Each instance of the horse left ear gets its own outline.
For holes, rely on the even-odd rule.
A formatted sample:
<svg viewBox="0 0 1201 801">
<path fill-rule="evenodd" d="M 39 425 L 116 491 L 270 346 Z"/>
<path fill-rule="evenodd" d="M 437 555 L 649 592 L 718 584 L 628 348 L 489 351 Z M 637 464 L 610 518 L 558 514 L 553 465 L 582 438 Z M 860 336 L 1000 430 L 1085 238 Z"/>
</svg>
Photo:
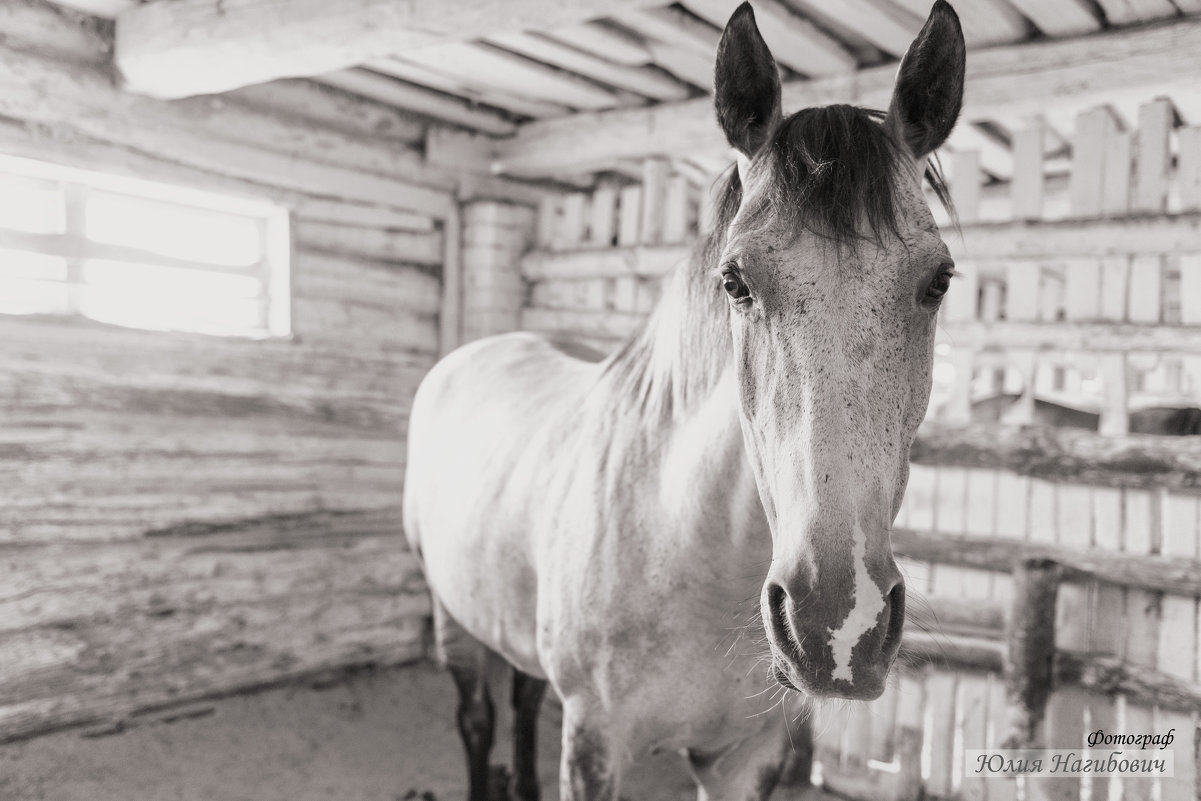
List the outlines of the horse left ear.
<svg viewBox="0 0 1201 801">
<path fill-rule="evenodd" d="M 888 114 L 888 123 L 908 147 L 915 159 L 921 159 L 941 145 L 950 134 L 961 110 L 965 68 L 965 44 L 958 16 L 947 0 L 936 0 L 928 19 L 902 60 Z"/>
<path fill-rule="evenodd" d="M 715 69 L 715 107 L 719 123 L 730 144 L 748 157 L 753 156 L 766 141 L 781 118 L 781 88 L 778 71 L 772 55 L 757 26 L 754 14 L 749 2 L 743 2 L 733 13 L 724 30 L 717 51 Z"/>
</svg>

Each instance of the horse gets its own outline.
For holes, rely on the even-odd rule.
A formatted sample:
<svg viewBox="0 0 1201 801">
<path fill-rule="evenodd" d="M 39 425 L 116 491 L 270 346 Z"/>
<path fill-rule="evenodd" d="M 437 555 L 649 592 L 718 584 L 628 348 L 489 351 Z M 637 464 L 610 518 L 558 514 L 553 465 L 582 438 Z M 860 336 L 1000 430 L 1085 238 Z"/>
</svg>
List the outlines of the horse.
<svg viewBox="0 0 1201 801">
<path fill-rule="evenodd" d="M 891 551 L 890 528 L 908 481 L 908 452 L 929 400 L 937 310 L 955 271 L 922 189 L 923 175 L 946 204 L 946 188 L 929 156 L 951 133 L 962 104 L 965 48 L 958 18 L 946 0 L 938 0 L 900 65 L 886 113 L 837 104 L 783 115 L 779 73 L 747 2 L 734 12 L 722 34 L 715 64 L 716 119 L 738 158 L 720 185 L 715 227 L 692 258 L 672 271 L 645 327 L 605 360 L 559 339 L 519 331 L 473 342 L 445 356 L 424 378 L 412 404 L 403 514 L 406 535 L 420 560 L 432 595 L 437 655 L 459 690 L 458 724 L 467 755 L 471 801 L 486 801 L 495 712 L 486 677 L 498 664 L 512 666 L 517 737 L 512 794 L 523 801 L 539 798 L 531 732 L 547 683 L 562 703 L 560 798 L 566 801 L 617 801 L 626 768 L 644 754 L 669 748 L 683 753 L 704 799 L 766 799 L 787 774 L 789 724 L 774 713 L 775 697 L 869 699 L 880 695 L 902 639 L 906 588 Z"/>
</svg>

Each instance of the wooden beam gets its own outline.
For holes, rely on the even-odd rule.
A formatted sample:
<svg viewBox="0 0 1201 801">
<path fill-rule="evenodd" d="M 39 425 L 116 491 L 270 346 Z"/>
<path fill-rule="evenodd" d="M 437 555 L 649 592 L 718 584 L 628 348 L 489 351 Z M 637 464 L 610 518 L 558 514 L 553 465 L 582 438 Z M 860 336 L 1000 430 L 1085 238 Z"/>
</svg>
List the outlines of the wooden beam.
<svg viewBox="0 0 1201 801">
<path fill-rule="evenodd" d="M 964 110 L 960 122 L 1026 116 L 1039 113 L 1049 105 L 1076 110 L 1109 101 L 1114 94 L 1143 95 L 1193 92 L 1201 77 L 1201 18 L 1189 17 L 1133 30 L 1100 33 L 1086 38 L 1012 45 L 973 51 L 968 60 Z M 648 108 L 620 109 L 528 124 L 514 138 L 498 144 L 495 167 L 501 171 L 520 167 L 527 170 L 554 170 L 582 161 L 597 162 L 661 154 L 677 157 L 688 153 L 721 153 L 725 146 L 713 118 L 712 100 L 702 98 Z M 851 103 L 879 108 L 887 106 L 895 77 L 894 63 L 846 74 L 784 84 L 785 110 L 835 103 Z"/>
<path fill-rule="evenodd" d="M 1168 437 L 1149 435 L 1104 436 L 1083 430 L 975 424 L 961 427 L 923 425 L 911 450 L 910 460 L 917 464 L 1001 469 L 1012 473 L 1056 481 L 1068 481 L 1099 486 L 1194 491 L 1201 483 L 1201 454 L 1194 437 Z"/>
<path fill-rule="evenodd" d="M 159 0 L 123 10 L 117 17 L 115 63 L 127 89 L 166 98 L 218 92 L 283 77 L 312 76 L 352 66 L 377 58 L 449 41 L 468 41 L 501 31 L 551 29 L 648 5 L 648 0 L 612 0 L 601 5 L 594 0 L 510 0 L 502 4 L 486 0 L 414 0 L 402 3 L 391 0 L 287 0 Z"/>
</svg>

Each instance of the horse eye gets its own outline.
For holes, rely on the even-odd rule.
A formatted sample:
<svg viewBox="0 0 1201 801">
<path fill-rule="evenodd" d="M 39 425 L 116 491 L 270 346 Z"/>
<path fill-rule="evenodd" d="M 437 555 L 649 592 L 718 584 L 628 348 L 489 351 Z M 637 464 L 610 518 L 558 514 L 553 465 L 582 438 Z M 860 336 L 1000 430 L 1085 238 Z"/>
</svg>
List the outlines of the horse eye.
<svg viewBox="0 0 1201 801">
<path fill-rule="evenodd" d="M 929 302 L 936 303 L 942 299 L 949 289 L 951 280 L 952 274 L 949 270 L 943 269 L 937 274 L 928 287 L 925 294 L 925 300 Z"/>
<path fill-rule="evenodd" d="M 737 273 L 733 271 L 728 271 L 723 273 L 722 277 L 723 287 L 733 300 L 742 300 L 749 297 L 749 291 L 745 284 Z"/>
</svg>

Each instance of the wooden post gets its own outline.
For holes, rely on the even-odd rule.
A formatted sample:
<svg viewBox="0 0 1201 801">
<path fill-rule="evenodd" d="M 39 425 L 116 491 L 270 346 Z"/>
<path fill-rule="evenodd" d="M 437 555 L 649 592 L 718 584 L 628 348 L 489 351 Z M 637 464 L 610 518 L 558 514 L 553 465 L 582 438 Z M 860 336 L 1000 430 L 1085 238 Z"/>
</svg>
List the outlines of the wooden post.
<svg viewBox="0 0 1201 801">
<path fill-rule="evenodd" d="M 1014 569 L 1014 588 L 1011 630 L 1005 667 L 1005 675 L 1009 710 L 1008 731 L 1003 748 L 1026 748 L 1034 746 L 1039 741 L 1039 729 L 1044 717 L 1052 686 L 1055 645 L 1055 612 L 1061 570 L 1055 562 L 1043 559 L 1030 559 L 1019 563 Z"/>
<path fill-rule="evenodd" d="M 443 356 L 458 347 L 462 340 L 462 326 L 461 322 L 463 301 L 461 243 L 461 223 L 459 209 L 455 205 L 443 222 L 443 240 L 444 254 L 441 309 L 439 317 L 440 333 L 439 351 Z"/>
</svg>

